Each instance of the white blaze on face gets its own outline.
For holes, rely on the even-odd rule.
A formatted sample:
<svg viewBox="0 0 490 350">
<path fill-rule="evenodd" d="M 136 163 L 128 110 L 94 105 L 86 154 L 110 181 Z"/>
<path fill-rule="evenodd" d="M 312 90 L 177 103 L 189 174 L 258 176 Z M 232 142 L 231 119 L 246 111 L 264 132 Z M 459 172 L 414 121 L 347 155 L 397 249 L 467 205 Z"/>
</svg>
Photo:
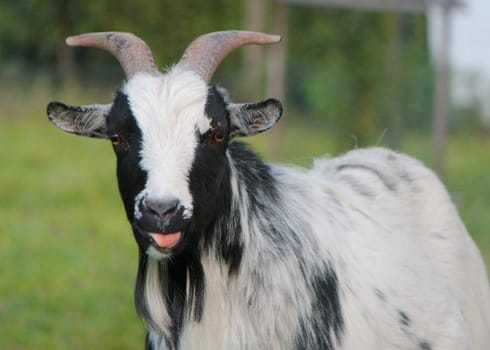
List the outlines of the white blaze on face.
<svg viewBox="0 0 490 350">
<path fill-rule="evenodd" d="M 125 85 L 123 92 L 127 95 L 132 113 L 141 131 L 142 138 L 140 167 L 146 172 L 148 177 L 145 189 L 136 197 L 135 214 L 136 218 L 140 215 L 137 209 L 139 201 L 143 198 L 158 200 L 163 200 L 167 198 L 178 198 L 185 209 L 183 214 L 188 217 L 192 216 L 193 202 L 189 186 L 189 177 L 198 140 L 196 133 L 204 133 L 211 128 L 210 120 L 205 116 L 205 108 L 208 92 L 208 86 L 196 73 L 182 70 L 177 66 L 165 74 L 154 76 L 142 73 L 135 76 Z"/>
</svg>

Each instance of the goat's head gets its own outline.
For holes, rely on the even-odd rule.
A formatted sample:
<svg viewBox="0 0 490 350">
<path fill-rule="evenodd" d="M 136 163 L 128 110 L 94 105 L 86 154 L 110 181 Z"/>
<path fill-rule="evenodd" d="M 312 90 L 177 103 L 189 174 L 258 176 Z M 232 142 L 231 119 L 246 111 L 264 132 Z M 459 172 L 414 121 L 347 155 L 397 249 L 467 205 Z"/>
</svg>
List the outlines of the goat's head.
<svg viewBox="0 0 490 350">
<path fill-rule="evenodd" d="M 148 46 L 140 39 L 129 33 L 93 33 L 67 38 L 67 44 L 74 46 L 92 46 L 111 52 L 120 62 L 127 76 L 124 86 L 118 91 L 112 104 L 103 105 L 69 106 L 55 101 L 48 105 L 48 117 L 58 128 L 74 134 L 109 139 L 112 143 L 117 159 L 117 175 L 119 188 L 125 207 L 127 217 L 131 224 L 137 241 L 142 251 L 157 258 L 161 258 L 179 251 L 196 238 L 186 237 L 187 233 L 192 225 L 208 226 L 225 171 L 226 150 L 230 140 L 237 136 L 247 136 L 257 134 L 270 128 L 280 119 L 282 109 L 279 101 L 273 99 L 251 104 L 233 104 L 227 98 L 225 92 L 212 86 L 209 82 L 214 71 L 227 54 L 234 49 L 247 44 L 266 44 L 278 42 L 281 37 L 251 32 L 230 31 L 212 33 L 201 36 L 190 44 L 179 62 L 163 74 L 156 69 Z"/>
</svg>

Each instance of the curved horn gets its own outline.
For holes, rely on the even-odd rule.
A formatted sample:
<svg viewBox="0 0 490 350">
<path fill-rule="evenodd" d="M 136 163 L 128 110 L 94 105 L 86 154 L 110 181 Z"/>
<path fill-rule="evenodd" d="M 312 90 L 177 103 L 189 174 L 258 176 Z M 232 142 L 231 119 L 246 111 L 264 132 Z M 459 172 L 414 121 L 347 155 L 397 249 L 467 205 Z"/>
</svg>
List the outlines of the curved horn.
<svg viewBox="0 0 490 350">
<path fill-rule="evenodd" d="M 97 33 L 90 33 L 73 36 L 67 38 L 66 43 L 71 46 L 81 46 L 98 48 L 109 52 L 118 59 L 128 79 L 140 72 L 147 72 L 151 74 L 157 74 L 158 70 L 156 69 L 151 51 L 145 42 L 136 36 L 130 33 L 116 32 L 101 32 Z"/>
<path fill-rule="evenodd" d="M 282 38 L 277 35 L 271 35 L 257 32 L 243 31 L 225 31 L 209 33 L 201 36 L 194 40 L 186 49 L 179 63 L 180 64 L 198 73 L 204 80 L 209 81 L 220 62 L 233 50 L 242 46 L 250 44 L 270 44 L 279 42 Z"/>
</svg>

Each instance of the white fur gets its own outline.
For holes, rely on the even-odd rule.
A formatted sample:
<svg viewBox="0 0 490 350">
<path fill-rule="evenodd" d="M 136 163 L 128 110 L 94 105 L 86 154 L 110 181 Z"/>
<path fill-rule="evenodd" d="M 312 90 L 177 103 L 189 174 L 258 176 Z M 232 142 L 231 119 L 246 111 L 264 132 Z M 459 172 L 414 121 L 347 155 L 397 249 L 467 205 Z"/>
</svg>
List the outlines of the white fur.
<svg viewBox="0 0 490 350">
<path fill-rule="evenodd" d="M 142 133 L 141 168 L 147 172 L 148 176 L 146 187 L 137 198 L 149 199 L 178 198 L 184 207 L 184 217 L 191 217 L 193 208 L 191 195 L 189 189 L 188 177 L 194 157 L 194 151 L 197 144 L 196 131 L 203 133 L 210 128 L 210 120 L 205 116 L 204 109 L 208 92 L 208 86 L 196 73 L 182 70 L 177 65 L 164 75 L 155 76 L 142 73 L 138 74 L 128 81 L 123 90 L 128 97 L 131 110 Z M 137 204 L 135 208 L 135 217 L 140 215 Z"/>
<path fill-rule="evenodd" d="M 170 326 L 170 319 L 166 309 L 165 295 L 162 295 L 160 286 L 166 282 L 161 280 L 161 276 L 160 269 L 165 267 L 160 265 L 156 259 L 149 258 L 148 262 L 146 279 L 145 283 L 147 287 L 144 295 L 145 301 L 150 307 L 148 309 L 150 313 L 152 320 L 156 323 L 156 327 L 161 330 L 169 330 Z M 167 333 L 165 334 L 168 336 L 171 334 Z"/>
<path fill-rule="evenodd" d="M 441 328 L 433 330 L 440 332 L 441 345 L 445 341 L 449 342 L 460 334 L 462 345 L 457 349 L 486 349 L 490 343 L 490 295 L 487 275 L 480 253 L 469 235 L 443 185 L 435 175 L 418 161 L 410 157 L 380 148 L 351 151 L 342 157 L 318 161 L 315 165 L 315 170 L 326 174 L 335 181 L 346 185 L 346 190 L 352 192 L 344 176 L 354 176 L 364 188 L 375 194 L 373 198 L 351 194 L 358 199 L 356 206 L 368 212 L 369 216 L 387 228 L 391 234 L 396 233 L 394 242 L 388 242 L 394 247 L 401 243 L 401 249 L 406 250 L 411 246 L 413 251 L 404 263 L 408 272 L 414 273 L 417 279 L 412 286 L 407 286 L 405 294 L 409 294 L 410 290 L 416 291 L 420 286 L 429 287 L 419 305 L 425 305 L 429 302 L 440 307 L 432 313 L 437 316 L 442 310 L 452 310 L 453 318 L 442 319 L 433 324 L 420 324 L 419 327 L 429 329 L 443 323 L 447 332 L 441 332 Z M 379 177 L 359 166 L 363 166 L 374 169 L 384 177 L 386 182 L 394 184 L 395 191 L 386 190 L 386 186 L 379 181 Z M 400 295 L 400 305 L 415 301 Z M 349 165 L 340 171 L 336 170 L 341 165 Z M 386 266 L 380 266 L 380 271 L 386 270 Z M 427 310 L 420 310 L 422 314 Z"/>
<path fill-rule="evenodd" d="M 248 195 L 238 180 L 232 159 L 232 189 L 235 207 L 240 210 L 240 223 L 244 230 L 244 255 L 239 274 L 230 277 L 226 266 L 213 258 L 213 252 L 202 257 L 202 262 L 206 276 L 206 291 L 203 317 L 200 323 L 190 322 L 185 326 L 180 343 L 180 349 L 220 350 L 231 349 L 292 349 L 298 329 L 298 315 L 313 319 L 315 310 L 307 280 L 322 266 L 330 264 L 338 275 L 344 326 L 342 341 L 333 348 L 345 350 L 390 349 L 404 350 L 423 349 L 422 342 L 429 342 L 432 350 L 486 350 L 490 341 L 489 327 L 490 297 L 487 278 L 480 254 L 469 237 L 442 185 L 430 171 L 411 158 L 382 149 L 355 150 L 339 158 L 325 158 L 316 162 L 311 171 L 278 166 L 272 168 L 281 199 L 281 207 L 251 217 Z M 287 242 L 280 248 L 263 234 L 263 223 L 271 219 L 279 225 L 287 225 L 300 234 L 302 244 L 299 253 L 290 249 L 292 242 Z M 150 337 L 156 349 L 163 349 L 162 337 L 153 332 Z M 400 325 L 400 312 L 406 312 L 410 318 L 410 327 Z M 160 302 L 155 295 L 160 289 L 155 287 L 155 292 L 150 292 L 152 308 L 157 308 Z M 305 259 L 306 271 L 299 271 L 297 258 Z M 262 285 L 254 284 L 252 277 L 261 272 Z M 382 290 L 384 300 L 375 294 Z M 440 233 L 447 237 L 441 244 Z M 250 307 L 249 300 L 254 302 L 255 308 Z"/>
</svg>

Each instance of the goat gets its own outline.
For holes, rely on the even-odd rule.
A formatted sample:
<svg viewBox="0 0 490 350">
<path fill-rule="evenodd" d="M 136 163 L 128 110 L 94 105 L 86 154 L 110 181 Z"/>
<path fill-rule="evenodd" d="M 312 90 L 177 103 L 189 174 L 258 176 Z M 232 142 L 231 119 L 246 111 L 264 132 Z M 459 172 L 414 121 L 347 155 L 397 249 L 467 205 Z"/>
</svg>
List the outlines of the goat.
<svg viewBox="0 0 490 350">
<path fill-rule="evenodd" d="M 213 72 L 228 53 L 243 45 L 276 43 L 281 37 L 253 32 L 229 31 L 204 34 L 190 44 L 179 62 L 164 72 L 156 69 L 150 49 L 140 38 L 128 33 L 111 32 L 84 34 L 66 39 L 69 45 L 96 47 L 111 52 L 120 62 L 128 78 L 110 105 L 72 106 L 54 101 L 47 106 L 48 118 L 59 128 L 67 132 L 111 140 L 117 159 L 117 180 L 127 216 L 140 251 L 134 303 L 147 328 L 146 349 L 289 349 L 364 350 L 368 349 L 435 350 L 488 349 L 490 342 L 490 295 L 487 275 L 479 252 L 467 232 L 443 185 L 431 171 L 411 157 L 382 148 L 358 149 L 335 158 L 326 157 L 315 161 L 310 170 L 265 163 L 241 142 L 230 142 L 234 138 L 254 135 L 270 129 L 281 118 L 282 108 L 280 101 L 269 99 L 256 103 L 233 104 L 224 89 L 210 84 Z"/>
</svg>

